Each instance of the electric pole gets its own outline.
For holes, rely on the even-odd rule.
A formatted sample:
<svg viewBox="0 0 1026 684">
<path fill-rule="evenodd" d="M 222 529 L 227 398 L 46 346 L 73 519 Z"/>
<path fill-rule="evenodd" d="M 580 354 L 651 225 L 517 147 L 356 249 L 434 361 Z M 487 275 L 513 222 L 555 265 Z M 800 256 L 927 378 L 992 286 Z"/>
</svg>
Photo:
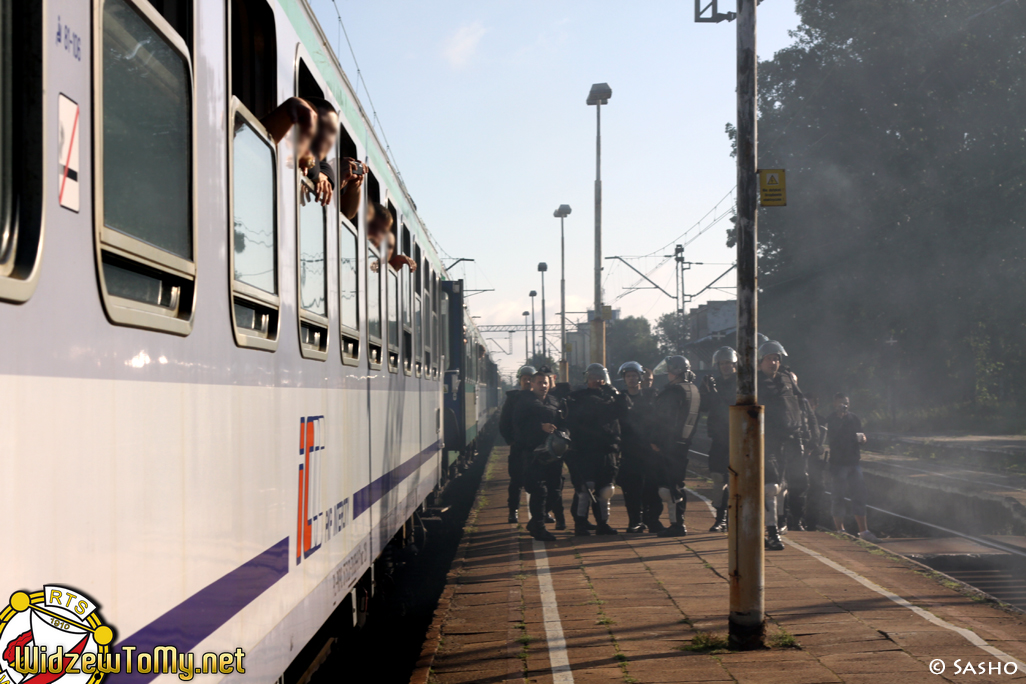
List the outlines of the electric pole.
<svg viewBox="0 0 1026 684">
<path fill-rule="evenodd" d="M 765 634 L 764 605 L 764 408 L 758 403 L 757 386 L 757 200 L 757 103 L 756 0 L 737 0 L 737 333 L 739 358 L 736 406 L 730 407 L 730 520 L 728 541 L 730 592 L 729 638 L 734 649 L 762 648 Z"/>
</svg>

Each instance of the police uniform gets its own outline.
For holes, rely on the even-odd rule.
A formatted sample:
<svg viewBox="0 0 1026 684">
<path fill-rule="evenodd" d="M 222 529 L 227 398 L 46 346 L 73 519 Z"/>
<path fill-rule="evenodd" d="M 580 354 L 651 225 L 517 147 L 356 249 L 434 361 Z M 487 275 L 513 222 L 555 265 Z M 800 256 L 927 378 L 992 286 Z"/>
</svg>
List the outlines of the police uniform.
<svg viewBox="0 0 1026 684">
<path fill-rule="evenodd" d="M 618 392 L 607 384 L 594 388 L 584 388 L 570 393 L 567 403 L 569 427 L 573 444 L 567 463 L 578 498 L 577 509 L 574 513 L 576 526 L 575 534 L 582 535 L 589 533 L 582 522 L 587 520 L 589 504 L 593 502 L 599 534 L 616 534 L 608 525 L 609 506 L 617 473 L 621 439 L 620 421 L 627 419 L 630 402 L 626 395 Z"/>
<path fill-rule="evenodd" d="M 664 387 L 655 398 L 652 411 L 653 417 L 651 440 L 658 448 L 656 474 L 659 485 L 659 493 L 667 507 L 671 526 L 658 534 L 669 536 L 686 534 L 684 519 L 686 504 L 685 482 L 690 449 L 700 408 L 700 396 L 697 386 L 681 379 Z"/>
<path fill-rule="evenodd" d="M 636 394 L 628 394 L 631 404 L 627 417 L 622 423 L 622 454 L 616 482 L 621 486 L 624 502 L 628 515 L 628 532 L 642 532 L 653 520 L 657 531 L 661 526 L 658 522 L 662 504 L 658 494 L 658 486 L 652 471 L 654 455 L 648 440 L 648 424 L 651 414 L 655 393 L 643 389 Z"/>
<path fill-rule="evenodd" d="M 724 531 L 726 522 L 727 502 L 727 490 L 726 486 L 729 464 L 729 407 L 735 402 L 737 391 L 737 377 L 735 373 L 725 376 L 717 370 L 708 376 L 701 389 L 701 410 L 707 413 L 706 431 L 711 441 L 709 450 L 708 469 L 719 480 L 723 482 L 722 492 L 717 501 L 715 490 L 713 496 L 717 514 L 716 521 L 710 531 Z"/>
<path fill-rule="evenodd" d="M 548 540 L 555 539 L 545 529 L 545 511 L 548 495 L 547 485 L 549 472 L 552 467 L 553 457 L 546 451 L 545 446 L 549 436 L 542 428 L 543 423 L 553 424 L 557 429 L 565 427 L 564 415 L 559 400 L 539 399 L 534 392 L 525 391 L 516 406 L 513 421 L 514 435 L 524 462 L 524 482 L 530 497 L 529 503 L 531 519 L 527 527 L 533 537 Z M 560 468 L 562 467 L 561 461 L 557 458 Z"/>
<path fill-rule="evenodd" d="M 805 467 L 803 436 L 806 427 L 801 394 L 792 374 L 782 368 L 772 379 L 760 370 L 758 376 L 758 397 L 764 406 L 765 442 L 766 521 L 771 543 L 778 542 L 778 514 L 784 513 L 777 510 L 776 494 L 784 489 L 785 484 L 792 502 L 792 515 L 804 516 L 805 493 L 808 485 Z"/>
<path fill-rule="evenodd" d="M 563 474 L 564 470 L 563 459 L 553 461 L 546 469 L 546 480 L 547 498 L 546 511 L 552 515 L 556 524 L 554 529 L 561 530 L 566 529 L 565 514 L 562 493 L 565 479 Z M 565 419 L 566 413 L 566 399 L 571 391 L 570 383 L 557 383 L 547 396 L 545 400 L 555 403 Z"/>
<path fill-rule="evenodd" d="M 524 462 L 522 451 L 516 442 L 513 423 L 515 409 L 522 396 L 526 394 L 531 394 L 530 390 L 512 390 L 507 392 L 500 416 L 499 432 L 510 447 L 508 459 L 508 470 L 509 480 L 507 502 L 509 513 L 509 522 L 513 523 L 517 522 L 518 512 L 521 497 L 520 493 L 524 486 Z"/>
</svg>

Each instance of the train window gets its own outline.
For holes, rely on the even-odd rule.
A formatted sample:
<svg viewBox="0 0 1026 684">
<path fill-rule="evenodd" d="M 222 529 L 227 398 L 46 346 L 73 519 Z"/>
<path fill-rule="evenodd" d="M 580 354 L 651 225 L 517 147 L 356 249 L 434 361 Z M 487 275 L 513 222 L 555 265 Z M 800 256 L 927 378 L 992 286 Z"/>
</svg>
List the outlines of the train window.
<svg viewBox="0 0 1026 684">
<path fill-rule="evenodd" d="M 302 98 L 311 97 L 324 98 L 324 92 L 303 59 L 298 60 L 297 86 L 296 91 L 298 96 Z"/>
<path fill-rule="evenodd" d="M 415 371 L 417 376 L 420 376 L 423 368 L 424 346 L 422 320 L 422 299 L 420 295 L 414 295 L 414 328 L 415 350 Z M 419 281 L 419 274 L 414 274 L 414 279 Z"/>
<path fill-rule="evenodd" d="M 320 360 L 326 360 L 328 341 L 327 280 L 326 233 L 327 229 L 327 211 L 315 198 L 313 184 L 306 178 L 302 176 L 298 196 L 299 213 L 298 228 L 298 264 L 299 318 L 301 353 L 304 357 Z"/>
<path fill-rule="evenodd" d="M 339 127 L 336 174 L 336 178 L 342 179 L 345 174 L 341 171 L 343 159 L 348 158 L 355 160 L 359 159 L 357 147 L 347 130 L 340 116 Z M 340 214 L 345 222 L 355 229 L 359 206 L 359 201 L 355 202 L 355 206 L 350 202 L 344 202 L 339 194 L 339 206 Z M 339 193 L 344 193 L 345 187 L 340 184 Z M 360 195 L 356 195 L 357 200 Z"/>
<path fill-rule="evenodd" d="M 382 362 L 382 330 L 381 307 L 381 285 L 382 271 L 388 268 L 372 243 L 367 242 L 367 284 L 366 288 L 368 344 L 369 348 L 369 361 L 371 368 L 380 369 Z"/>
<path fill-rule="evenodd" d="M 432 335 L 431 346 L 433 352 L 431 368 L 433 377 L 437 379 L 440 356 L 447 353 L 446 347 L 441 344 L 441 339 L 439 327 L 439 318 L 438 314 L 440 305 L 438 284 L 439 282 L 437 274 L 433 273 L 431 279 L 431 286 L 432 302 L 434 306 L 431 310 L 432 321 L 430 326 Z"/>
<path fill-rule="evenodd" d="M 398 318 L 398 273 L 386 264 L 388 274 L 386 302 L 388 314 L 387 326 L 388 340 L 388 366 L 390 372 L 397 372 L 399 359 L 398 338 L 399 323 Z"/>
<path fill-rule="evenodd" d="M 349 365 L 355 365 L 359 358 L 359 316 L 358 233 L 344 221 L 339 230 L 339 280 L 341 349 L 343 362 Z"/>
<path fill-rule="evenodd" d="M 418 272 L 417 277 L 422 280 L 423 296 L 423 318 L 421 322 L 421 333 L 424 337 L 423 343 L 424 347 L 424 377 L 431 377 L 433 354 L 433 317 L 431 285 L 431 272 L 430 265 L 425 258 L 424 262 Z"/>
<path fill-rule="evenodd" d="M 98 143 L 96 170 L 102 184 L 95 203 L 101 292 L 108 316 L 115 323 L 155 329 L 186 335 L 192 330 L 196 269 L 194 252 L 196 237 L 195 196 L 195 142 L 192 70 L 187 43 L 161 13 L 145 0 L 104 0 L 102 14 L 102 69 L 96 82 L 103 113 L 95 123 L 94 136 Z"/>
<path fill-rule="evenodd" d="M 421 270 L 423 266 L 421 249 L 418 243 L 414 245 L 413 257 L 418 267 L 418 272 L 414 279 L 415 294 L 422 294 L 422 282 L 423 270 Z"/>
<path fill-rule="evenodd" d="M 412 278 L 411 268 L 404 266 L 400 271 L 401 284 L 402 318 L 403 322 L 402 333 L 403 371 L 408 375 L 412 373 L 414 348 L 413 343 L 413 309 L 411 296 Z M 397 248 L 404 256 L 410 256 L 411 252 L 410 241 L 410 232 L 404 222 L 398 231 L 398 223 L 393 223 L 397 228 Z M 390 212 L 395 216 L 396 212 L 390 201 L 388 207 Z"/>
<path fill-rule="evenodd" d="M 455 367 L 453 357 L 450 346 L 449 301 L 448 293 L 443 291 L 439 293 L 440 299 L 439 305 L 440 307 L 440 324 L 439 328 L 441 353 L 445 356 L 446 362 L 444 370 L 450 370 Z"/>
<path fill-rule="evenodd" d="M 192 26 L 193 22 L 192 15 L 192 0 L 149 0 L 150 4 L 160 13 L 190 47 L 192 44 Z"/>
<path fill-rule="evenodd" d="M 277 347 L 280 303 L 278 292 L 278 230 L 277 209 L 276 146 L 261 124 L 236 98 L 233 102 L 233 132 L 230 149 L 230 207 L 233 220 L 230 232 L 230 258 L 232 273 L 232 313 L 236 342 L 239 346 L 273 351 Z"/>
<path fill-rule="evenodd" d="M 380 202 L 380 186 L 373 172 L 368 165 L 366 172 L 367 177 L 365 184 L 367 196 L 366 203 L 368 204 Z M 365 220 L 369 213 L 365 210 L 364 214 Z M 369 227 L 365 225 L 365 230 Z"/>
<path fill-rule="evenodd" d="M 43 101 L 43 3 L 0 0 L 0 299 L 18 302 L 25 301 L 31 296 L 37 282 L 43 239 Z M 77 190 L 77 184 L 72 183 L 65 187 L 69 195 Z"/>
<path fill-rule="evenodd" d="M 230 61 L 231 93 L 258 119 L 267 115 L 277 106 L 276 81 L 276 34 L 273 11 L 266 0 L 230 0 Z"/>
</svg>

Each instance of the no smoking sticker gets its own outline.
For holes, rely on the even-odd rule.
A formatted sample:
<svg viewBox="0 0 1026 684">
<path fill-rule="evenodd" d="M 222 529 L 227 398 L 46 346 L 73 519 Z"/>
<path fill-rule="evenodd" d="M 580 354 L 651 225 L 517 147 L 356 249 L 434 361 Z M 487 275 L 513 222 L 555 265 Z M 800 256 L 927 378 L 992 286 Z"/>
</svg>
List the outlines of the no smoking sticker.
<svg viewBox="0 0 1026 684">
<path fill-rule="evenodd" d="M 80 196 L 79 187 L 79 118 L 80 110 L 79 105 L 64 95 L 60 93 L 58 110 L 59 126 L 59 154 L 58 161 L 59 177 L 58 181 L 59 203 L 63 207 L 78 213 Z"/>
</svg>

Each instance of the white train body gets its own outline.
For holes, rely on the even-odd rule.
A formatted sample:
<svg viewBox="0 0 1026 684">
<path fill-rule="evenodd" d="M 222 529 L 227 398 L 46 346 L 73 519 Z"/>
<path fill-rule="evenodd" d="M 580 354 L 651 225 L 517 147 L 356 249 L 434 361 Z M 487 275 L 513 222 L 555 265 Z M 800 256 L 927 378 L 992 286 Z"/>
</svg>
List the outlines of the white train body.
<svg viewBox="0 0 1026 684">
<path fill-rule="evenodd" d="M 104 225 L 115 200 L 102 182 L 128 161 L 104 154 L 101 88 L 116 88 L 102 48 L 109 13 L 127 10 L 167 34 L 148 0 L 46 0 L 21 6 L 5 42 L 41 40 L 40 74 L 6 88 L 8 102 L 20 99 L 39 121 L 12 110 L 5 119 L 15 156 L 2 179 L 10 191 L 5 239 L 16 242 L 0 275 L 0 499 L 7 551 L 0 573 L 0 596 L 57 582 L 89 593 L 120 640 L 145 648 L 169 643 L 197 653 L 243 649 L 249 679 L 275 681 L 443 477 L 443 396 L 449 396 L 446 368 L 453 368 L 468 396 L 484 392 L 486 379 L 445 358 L 454 347 L 440 319 L 452 322 L 440 284 L 447 277 L 435 249 L 304 0 L 262 0 L 274 15 L 276 102 L 296 94 L 301 62 L 341 113 L 342 125 L 377 179 L 377 201 L 392 207 L 421 266 L 416 275 L 395 275 L 399 295 L 370 277 L 363 216 L 351 226 L 339 216 L 337 197 L 324 216 L 325 316 L 297 305 L 307 277 L 299 257 L 300 189 L 288 140 L 276 146 L 274 293 L 255 293 L 240 280 L 231 206 L 233 109 L 228 80 L 230 0 L 192 0 L 187 42 L 192 116 L 192 176 L 186 195 L 167 202 L 185 202 L 193 238 L 185 258 L 166 257 Z M 159 283 L 159 299 L 138 306 L 116 294 L 108 262 Z M 395 345 L 387 341 L 388 314 L 383 312 L 377 349 L 382 363 L 372 364 L 367 293 L 396 298 Z M 356 248 L 357 294 L 340 291 L 341 241 Z M 131 162 L 142 178 L 165 161 L 142 150 Z M 35 186 L 17 175 L 28 152 L 42 174 Z M 269 325 L 241 331 L 250 303 Z M 11 58 L 16 76 L 34 61 L 25 49 Z M 360 315 L 354 328 L 341 319 L 343 306 L 355 306 Z M 483 349 L 467 315 L 469 349 Z M 471 418 L 484 421 L 489 407 L 478 400 Z M 322 334 L 313 345 L 300 342 L 312 329 Z M 175 192 L 173 164 L 167 164 L 169 193 Z M 156 53 L 152 39 L 136 49 Z M 25 84 L 40 87 L 35 103 Z M 356 345 L 343 355 L 343 339 Z M 4 0 L 7 13 L 19 0 Z"/>
</svg>

